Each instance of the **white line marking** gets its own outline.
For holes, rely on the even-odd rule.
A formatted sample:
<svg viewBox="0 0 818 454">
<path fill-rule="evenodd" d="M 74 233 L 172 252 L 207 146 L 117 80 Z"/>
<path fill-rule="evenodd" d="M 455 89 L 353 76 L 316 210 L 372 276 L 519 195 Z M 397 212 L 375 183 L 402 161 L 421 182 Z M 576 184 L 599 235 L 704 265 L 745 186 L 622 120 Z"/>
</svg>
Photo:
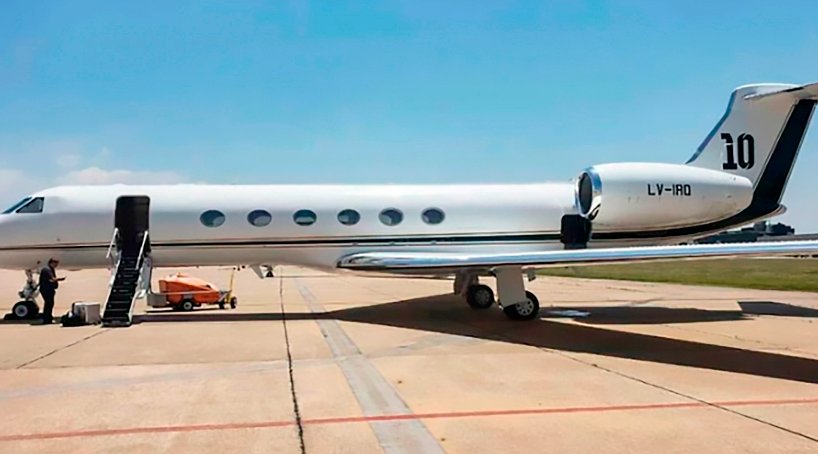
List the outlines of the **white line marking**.
<svg viewBox="0 0 818 454">
<path fill-rule="evenodd" d="M 373 364 L 366 358 L 336 320 L 320 319 L 316 321 L 339 366 L 346 378 L 365 416 L 397 414 L 411 414 L 412 412 L 391 384 L 384 378 Z M 369 422 L 384 452 L 389 453 L 444 453 L 442 447 L 421 421 L 416 420 Z M 293 280 L 302 298 L 306 303 L 310 311 L 316 313 L 325 313 L 324 309 L 318 300 L 297 277 Z"/>
</svg>

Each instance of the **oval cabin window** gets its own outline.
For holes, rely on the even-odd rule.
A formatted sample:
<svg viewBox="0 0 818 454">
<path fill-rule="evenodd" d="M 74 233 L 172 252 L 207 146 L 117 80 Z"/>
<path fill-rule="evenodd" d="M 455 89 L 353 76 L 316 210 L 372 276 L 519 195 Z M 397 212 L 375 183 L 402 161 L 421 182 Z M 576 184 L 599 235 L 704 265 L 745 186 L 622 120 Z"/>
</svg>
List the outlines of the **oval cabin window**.
<svg viewBox="0 0 818 454">
<path fill-rule="evenodd" d="M 204 226 L 212 228 L 218 227 L 222 225 L 225 221 L 225 215 L 221 212 L 217 210 L 208 210 L 201 214 L 200 221 Z"/>
<path fill-rule="evenodd" d="M 357 211 L 350 209 L 346 209 L 339 212 L 337 217 L 339 222 L 344 225 L 350 226 L 357 224 L 360 220 L 361 216 Z"/>
<path fill-rule="evenodd" d="M 250 224 L 257 227 L 263 227 L 271 223 L 272 217 L 270 213 L 264 210 L 254 210 L 248 214 L 247 219 Z"/>
<path fill-rule="evenodd" d="M 435 225 L 439 224 L 444 221 L 445 215 L 442 210 L 435 208 L 430 208 L 422 212 L 422 218 L 426 224 Z"/>
<path fill-rule="evenodd" d="M 403 219 L 403 214 L 401 211 L 394 208 L 387 208 L 382 211 L 379 215 L 379 219 L 384 225 L 391 226 L 395 226 L 401 223 Z"/>
<path fill-rule="evenodd" d="M 296 224 L 303 226 L 307 226 L 311 225 L 317 221 L 317 217 L 314 211 L 304 209 L 306 210 L 299 210 L 293 215 L 293 219 Z"/>
</svg>

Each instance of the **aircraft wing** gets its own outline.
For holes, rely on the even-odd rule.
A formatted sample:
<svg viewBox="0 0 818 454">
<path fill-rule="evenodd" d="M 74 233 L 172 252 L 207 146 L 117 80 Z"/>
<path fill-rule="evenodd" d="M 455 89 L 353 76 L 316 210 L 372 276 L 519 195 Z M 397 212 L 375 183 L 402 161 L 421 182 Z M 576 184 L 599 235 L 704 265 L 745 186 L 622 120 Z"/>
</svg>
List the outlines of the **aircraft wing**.
<svg viewBox="0 0 818 454">
<path fill-rule="evenodd" d="M 463 268 L 494 268 L 506 266 L 520 266 L 526 268 L 537 268 L 610 264 L 630 262 L 663 261 L 690 259 L 724 258 L 762 256 L 813 255 L 818 253 L 818 241 L 782 241 L 780 242 L 768 242 L 725 244 L 706 244 L 686 245 L 559 250 L 511 253 L 505 254 L 409 252 L 384 252 L 376 251 L 351 254 L 338 260 L 338 268 L 345 269 L 367 271 L 404 271 L 443 270 Z"/>
</svg>

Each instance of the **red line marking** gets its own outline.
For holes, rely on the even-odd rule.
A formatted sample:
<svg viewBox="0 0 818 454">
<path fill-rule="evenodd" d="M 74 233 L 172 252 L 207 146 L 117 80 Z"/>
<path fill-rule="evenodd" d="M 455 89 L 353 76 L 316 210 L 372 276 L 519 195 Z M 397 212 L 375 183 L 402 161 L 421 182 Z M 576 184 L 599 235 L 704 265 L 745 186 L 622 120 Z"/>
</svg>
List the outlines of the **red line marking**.
<svg viewBox="0 0 818 454">
<path fill-rule="evenodd" d="M 478 417 L 532 415 L 580 413 L 591 413 L 691 408 L 701 408 L 713 406 L 732 407 L 818 404 L 818 398 L 798 399 L 727 401 L 709 403 L 697 402 L 687 402 L 602 406 L 544 408 L 534 409 L 491 410 L 460 412 L 446 412 L 411 414 L 403 414 L 303 419 L 303 425 L 312 425 L 383 422 L 428 419 L 446 419 Z M 157 433 L 184 433 L 188 432 L 270 428 L 294 426 L 295 421 L 262 421 L 258 422 L 140 427 L 112 429 L 84 430 L 79 431 L 0 435 L 0 442 L 92 437 Z"/>
</svg>

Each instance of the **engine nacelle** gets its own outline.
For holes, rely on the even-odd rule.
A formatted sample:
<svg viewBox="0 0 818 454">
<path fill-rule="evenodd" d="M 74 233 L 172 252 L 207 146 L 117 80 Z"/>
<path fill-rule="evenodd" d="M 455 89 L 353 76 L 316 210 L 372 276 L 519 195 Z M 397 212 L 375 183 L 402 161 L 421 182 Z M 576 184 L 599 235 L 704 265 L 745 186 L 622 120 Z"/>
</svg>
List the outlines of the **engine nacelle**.
<svg viewBox="0 0 818 454">
<path fill-rule="evenodd" d="M 645 163 L 619 163 L 593 166 L 584 171 L 580 176 L 576 188 L 577 206 L 581 215 L 593 221 L 594 231 L 605 230 L 659 229 L 686 226 L 724 219 L 739 212 L 750 204 L 753 194 L 752 183 L 747 178 L 709 169 L 673 164 Z"/>
</svg>

